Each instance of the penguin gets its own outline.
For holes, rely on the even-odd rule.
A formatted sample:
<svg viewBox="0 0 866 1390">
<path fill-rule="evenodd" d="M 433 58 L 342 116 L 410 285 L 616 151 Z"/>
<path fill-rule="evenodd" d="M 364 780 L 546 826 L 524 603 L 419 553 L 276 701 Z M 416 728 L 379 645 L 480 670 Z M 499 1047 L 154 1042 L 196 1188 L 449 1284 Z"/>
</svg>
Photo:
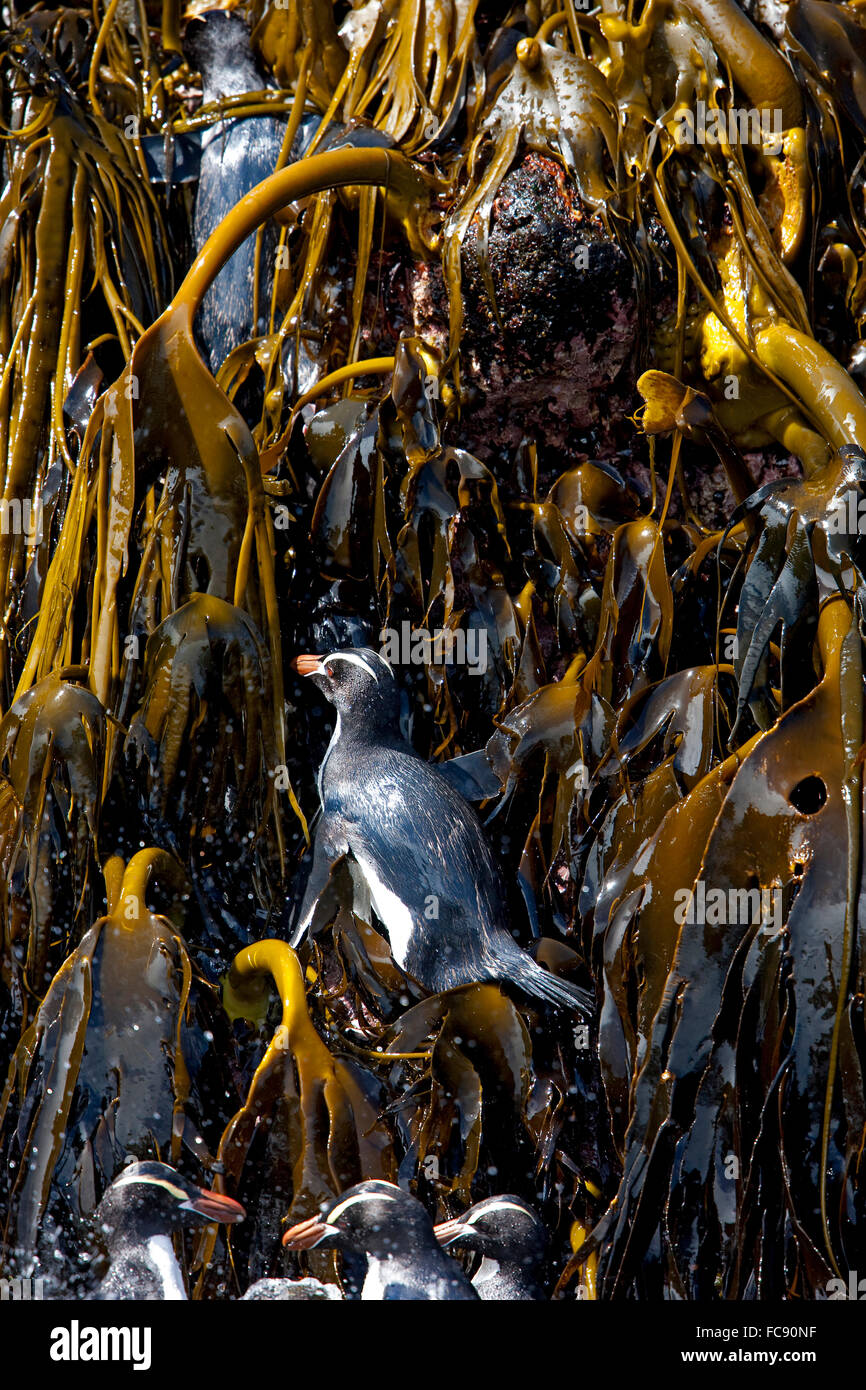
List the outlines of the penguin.
<svg viewBox="0 0 866 1390">
<path fill-rule="evenodd" d="M 202 134 L 199 181 L 192 224 L 196 256 L 212 232 L 243 196 L 275 170 L 287 122 L 266 115 L 240 119 L 219 121 Z M 278 240 L 270 224 L 262 237 L 259 322 L 253 325 L 252 314 L 256 236 L 248 237 L 220 273 L 206 295 L 196 321 L 196 335 L 213 375 L 233 349 L 266 328 L 270 302 L 269 289 Z M 202 77 L 204 103 L 216 102 L 226 97 L 264 90 L 268 85 L 251 51 L 249 30 L 240 15 L 213 9 L 188 22 L 183 39 L 184 53 Z"/>
<path fill-rule="evenodd" d="M 103 1234 L 109 1258 L 109 1270 L 93 1296 L 97 1300 L 180 1301 L 188 1298 L 170 1236 L 188 1220 L 203 1223 L 234 1223 L 245 1218 L 244 1206 L 226 1196 L 197 1186 L 168 1165 L 151 1160 L 129 1164 L 108 1188 L 95 1212 L 94 1221 Z"/>
<path fill-rule="evenodd" d="M 285 1232 L 282 1243 L 290 1249 L 334 1248 L 350 1259 L 353 1274 L 348 1282 L 349 1291 L 364 1301 L 442 1301 L 475 1300 L 478 1296 L 458 1265 L 441 1250 L 426 1210 L 418 1200 L 395 1185 L 379 1179 L 363 1181 L 323 1207 L 321 1215 L 295 1225 Z"/>
<path fill-rule="evenodd" d="M 543 969 L 517 945 L 508 928 L 507 909 L 498 869 L 473 809 L 447 778 L 415 752 L 400 729 L 400 695 L 392 668 L 385 658 L 368 647 L 297 657 L 292 666 L 320 689 L 337 711 L 336 726 L 317 777 L 322 813 L 316 831 L 312 866 L 291 943 L 296 949 L 304 937 L 334 861 L 346 855 L 366 884 L 372 905 L 388 935 L 392 956 L 401 969 L 432 994 L 478 982 L 508 983 L 535 999 L 590 1017 L 591 995 Z"/>
<path fill-rule="evenodd" d="M 548 1301 L 542 1282 L 548 1246 L 547 1231 L 535 1211 L 518 1197 L 508 1194 L 492 1197 L 478 1203 L 461 1217 L 437 1225 L 433 1230 L 441 1246 L 476 1252 L 483 1257 L 471 1283 L 482 1301 Z"/>
</svg>

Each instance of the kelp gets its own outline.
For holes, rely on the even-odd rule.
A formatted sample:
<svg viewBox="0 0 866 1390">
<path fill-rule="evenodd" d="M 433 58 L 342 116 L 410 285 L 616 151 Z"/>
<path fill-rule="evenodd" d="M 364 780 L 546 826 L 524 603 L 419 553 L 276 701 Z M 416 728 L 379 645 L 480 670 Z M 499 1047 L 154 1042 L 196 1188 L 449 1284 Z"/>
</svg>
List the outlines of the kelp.
<svg viewBox="0 0 866 1390">
<path fill-rule="evenodd" d="M 840 1214 L 857 1210 L 857 1169 L 850 1157 L 863 1135 L 856 1083 L 846 1063 L 847 1084 L 837 1080 L 840 1052 L 856 1047 L 849 1030 L 853 924 L 860 887 L 860 777 L 851 777 L 848 749 L 862 740 L 862 692 L 857 629 L 843 600 L 835 599 L 822 612 L 820 639 L 825 673 L 817 688 L 754 743 L 737 768 L 701 856 L 700 875 L 707 884 L 756 885 L 779 895 L 784 910 L 749 921 L 684 925 L 637 1082 L 618 1209 L 605 1218 L 611 1237 L 601 1257 L 602 1287 L 612 1295 L 635 1279 L 669 1278 L 684 1297 L 708 1296 L 721 1278 L 727 1296 L 777 1297 L 789 1287 L 800 1297 L 812 1297 L 844 1260 L 858 1258 L 858 1223 Z M 662 1200 L 666 1214 L 662 1249 L 636 1267 L 644 1204 Z M 787 1266 L 781 1234 L 786 1215 L 798 1223 L 797 1263 Z M 820 1214 L 788 1205 L 803 1188 L 820 1196 Z M 777 1175 L 780 1148 L 785 1180 L 778 1199 L 770 1203 L 769 1190 Z M 755 1012 L 767 1024 L 758 1055 L 753 1052 Z M 781 971 L 776 1004 L 768 1002 L 769 970 Z M 706 1032 L 706 989 L 719 1012 L 710 1033 Z M 821 937 L 814 932 L 814 912 L 821 902 Z"/>
<path fill-rule="evenodd" d="M 404 5 L 397 0 L 386 0 L 361 14 L 348 16 L 338 31 L 331 7 L 325 3 L 304 3 L 290 16 L 272 3 L 255 4 L 252 11 L 257 22 L 253 37 L 259 52 L 278 77 L 291 83 L 298 76 L 300 54 L 309 53 L 311 95 L 321 110 L 346 122 L 364 117 L 412 154 L 429 142 L 449 135 L 467 107 L 473 112 L 483 94 L 483 75 L 474 24 L 479 0 L 450 0 L 435 6 L 423 0 Z"/>
<path fill-rule="evenodd" d="M 377 1124 L 376 1090 L 353 1059 L 334 1055 L 315 1030 L 306 1004 L 303 972 L 294 951 L 284 941 L 264 940 L 236 955 L 223 986 L 223 1003 L 230 1019 L 246 1018 L 264 1027 L 268 1016 L 270 978 L 278 989 L 282 1017 L 256 1068 L 242 1108 L 229 1120 L 216 1153 L 222 1175 L 236 1190 L 245 1191 L 244 1168 L 254 1142 L 257 1150 L 256 1186 L 266 1172 L 267 1200 L 259 1209 L 253 1234 L 246 1237 L 253 1244 L 249 1274 L 253 1277 L 279 1249 L 279 1215 L 288 1209 L 292 1222 L 316 1213 L 320 1204 L 364 1177 L 392 1178 L 394 1166 L 390 1143 Z M 205 1271 L 213 1247 L 213 1239 L 202 1248 L 200 1259 Z"/>
<path fill-rule="evenodd" d="M 232 1276 L 208 1238 L 185 1256 L 206 1298 L 286 1270 L 279 1229 L 364 1177 L 399 1179 L 441 1219 L 501 1190 L 531 1199 L 553 1234 L 551 1268 L 605 1297 L 813 1299 L 862 1263 L 863 1018 L 858 906 L 862 883 L 863 396 L 865 26 L 857 9 L 795 0 L 777 45 L 731 0 L 612 0 L 592 15 L 548 1 L 503 13 L 483 0 L 378 0 L 360 7 L 254 0 L 252 45 L 274 88 L 204 103 L 171 5 L 157 34 L 141 6 L 27 15 L 3 41 L 4 192 L 0 198 L 0 453 L 3 463 L 0 840 L 4 937 L 0 1016 L 12 1062 L 1 1131 L 8 1193 L 7 1262 L 24 1266 L 65 1222 L 73 1250 L 83 1218 L 128 1153 L 208 1166 L 252 1214 L 231 1236 Z M 484 985 L 429 998 L 397 969 L 346 863 L 335 868 L 300 958 L 286 945 L 328 731 L 289 668 L 288 654 L 386 640 L 475 638 L 482 662 L 403 656 L 396 666 L 414 746 L 473 795 L 504 873 L 515 930 L 550 968 L 592 979 L 599 1011 L 585 1033 Z M 587 384 L 575 344 L 610 326 L 592 318 L 601 260 L 582 265 L 565 377 L 547 377 L 545 342 L 515 363 L 507 334 L 490 345 L 507 389 L 496 400 L 476 347 L 522 286 L 519 237 L 489 264 L 517 171 L 532 190 L 542 167 L 561 192 L 557 213 L 628 256 L 638 347 Z M 241 200 L 191 265 L 189 169 L 172 182 L 181 143 L 264 114 L 286 124 L 275 172 Z M 258 232 L 266 328 L 209 372 L 195 343 L 195 311 L 237 245 Z M 548 431 L 547 395 L 604 394 L 597 426 Z M 538 296 L 574 295 L 574 281 L 539 275 Z M 568 239 L 538 221 L 551 264 Z M 277 263 L 261 263 L 268 222 Z M 220 1012 L 212 985 L 229 966 Z"/>
<path fill-rule="evenodd" d="M 757 543 L 750 551 L 737 611 L 737 656 L 734 663 L 739 684 L 738 717 L 748 701 L 758 725 L 768 728 L 778 713 L 767 685 L 768 668 L 767 651 L 770 638 L 781 624 L 780 651 L 781 709 L 789 706 L 813 684 L 813 671 L 803 662 L 803 650 L 810 647 L 817 629 L 819 599 L 838 590 L 845 591 L 845 577 L 851 578 L 851 564 L 862 581 L 863 550 L 858 527 L 866 457 L 857 446 L 847 446 L 807 479 L 770 483 L 757 490 L 745 506 L 745 513 L 760 520 Z M 857 519 L 851 530 L 851 510 Z"/>
<path fill-rule="evenodd" d="M 49 954 L 60 948 L 65 955 L 94 912 L 93 878 L 99 874 L 99 828 L 107 728 L 104 709 L 85 685 L 86 672 L 67 669 L 44 678 L 9 709 L 0 725 L 0 775 L 9 793 L 5 806 L 12 815 L 4 820 L 2 857 L 4 865 L 3 922 L 5 968 L 17 975 L 17 992 L 27 989 L 38 997 L 43 993 Z M 65 918 L 66 903 L 73 904 L 72 916 Z"/>
<path fill-rule="evenodd" d="M 450 1209 L 452 1199 L 461 1205 L 469 1202 L 481 1156 L 482 1134 L 497 1122 L 513 1133 L 527 1126 L 527 1106 L 531 1081 L 531 1049 L 527 1029 L 516 1009 L 495 986 L 479 985 L 428 999 L 405 1012 L 387 1034 L 384 1055 L 428 1051 L 429 1085 L 415 1085 L 416 1097 L 400 1105 L 399 1124 L 408 1145 L 404 1171 L 412 1166 L 431 1183 L 431 1189 Z M 501 1112 L 495 1120 L 491 1112 Z"/>
<path fill-rule="evenodd" d="M 136 157 L 135 146 L 91 104 L 85 106 L 50 55 L 25 32 L 4 35 L 0 60 L 7 79 L 6 98 L 13 108 L 14 142 L 6 141 L 8 156 L 0 219 L 4 227 L 2 321 L 0 332 L 4 362 L 0 392 L 0 454 L 3 470 L 4 523 L 0 537 L 0 610 L 4 614 L 3 681 L 7 697 L 16 677 L 10 669 L 10 631 L 26 569 L 36 567 L 44 578 L 52 548 L 51 528 L 44 525 L 43 502 L 54 461 L 74 469 L 62 416 L 63 398 L 87 355 L 85 332 L 113 337 L 123 357 L 142 324 L 154 315 L 171 281 L 170 257 L 161 213 Z M 102 309 L 92 304 L 85 324 L 81 321 L 80 302 L 98 288 Z M 35 601 L 46 597 L 41 583 Z"/>
<path fill-rule="evenodd" d="M 0 1109 L 0 1128 L 4 1157 L 4 1261 L 22 1269 L 36 1254 L 38 1243 L 69 1221 L 78 1229 L 128 1157 L 165 1159 L 177 1165 L 185 1146 L 192 1164 L 208 1157 L 196 1123 L 196 1091 L 192 1065 L 203 1039 L 191 1041 L 193 972 L 186 946 L 174 919 L 149 908 L 145 895 L 157 881 L 181 917 L 189 886 L 178 862 L 161 850 L 143 850 L 125 866 L 116 858 L 104 866 L 110 911 L 91 927 L 54 977 L 32 1023 L 22 1037 L 11 1066 Z"/>
<path fill-rule="evenodd" d="M 165 836 L 169 846 L 185 849 L 193 876 L 199 867 L 194 851 L 208 844 L 211 858 L 220 861 L 240 839 L 244 861 L 248 859 L 247 826 L 254 826 L 255 886 L 265 908 L 272 908 L 280 874 L 282 828 L 278 805 L 281 791 L 292 794 L 287 775 L 280 767 L 271 724 L 263 712 L 272 706 L 270 663 L 262 639 L 246 614 L 212 595 L 196 594 L 161 624 L 149 638 L 143 659 L 147 681 L 141 705 L 131 720 L 125 747 L 128 763 L 136 765 L 141 780 L 145 816 L 155 837 Z"/>
</svg>

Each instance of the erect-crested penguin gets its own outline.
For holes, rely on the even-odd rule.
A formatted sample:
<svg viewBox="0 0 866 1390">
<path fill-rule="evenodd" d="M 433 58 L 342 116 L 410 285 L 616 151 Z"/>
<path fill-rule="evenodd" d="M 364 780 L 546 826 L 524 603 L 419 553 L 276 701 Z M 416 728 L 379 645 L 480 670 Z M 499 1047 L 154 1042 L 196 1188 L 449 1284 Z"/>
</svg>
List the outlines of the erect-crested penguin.
<svg viewBox="0 0 866 1390">
<path fill-rule="evenodd" d="M 436 1225 L 435 1233 L 442 1247 L 478 1252 L 483 1258 L 472 1278 L 472 1284 L 483 1301 L 516 1300 L 546 1301 L 546 1296 L 542 1282 L 548 1242 L 546 1229 L 537 1214 L 517 1196 L 502 1195 L 488 1198 L 478 1203 L 461 1217 Z"/>
<path fill-rule="evenodd" d="M 457 1264 L 442 1251 L 436 1239 L 431 1221 L 420 1201 L 398 1187 L 382 1180 L 368 1180 L 355 1186 L 325 1206 L 320 1215 L 293 1226 L 283 1235 L 283 1244 L 296 1251 L 329 1246 L 366 1263 L 359 1278 L 360 1298 L 365 1301 L 413 1300 L 437 1301 L 477 1299 L 477 1295 Z"/>
<path fill-rule="evenodd" d="M 242 1221 L 246 1213 L 242 1205 L 226 1196 L 197 1186 L 168 1165 L 151 1160 L 129 1164 L 107 1190 L 95 1212 L 94 1221 L 102 1232 L 110 1261 L 108 1272 L 93 1296 L 99 1300 L 184 1300 L 188 1297 L 170 1236 L 187 1220 L 202 1223 Z"/>
<path fill-rule="evenodd" d="M 285 131 L 285 121 L 263 115 L 245 118 L 221 120 L 208 128 L 202 136 L 202 154 L 193 225 L 195 250 L 198 255 L 209 236 L 243 196 L 275 170 Z M 222 362 L 237 345 L 267 329 L 269 292 L 278 239 L 270 224 L 264 229 L 260 254 L 259 321 L 253 324 L 256 234 L 251 235 L 233 255 L 206 294 L 196 322 L 196 333 L 211 371 L 216 374 Z M 183 40 L 185 53 L 202 75 L 204 103 L 215 103 L 223 99 L 265 89 L 268 84 L 251 52 L 249 31 L 241 15 L 214 8 L 189 21 Z"/>
<path fill-rule="evenodd" d="M 501 877 L 474 811 L 446 778 L 417 754 L 399 730 L 400 694 L 390 664 L 374 650 L 364 648 L 295 658 L 294 668 L 314 682 L 337 709 L 337 723 L 317 779 L 323 811 L 316 833 L 313 862 L 292 943 L 296 948 L 306 931 L 333 863 L 344 854 L 356 862 L 370 892 L 371 902 L 388 934 L 392 955 L 401 968 L 432 993 L 478 982 L 510 982 L 541 1001 L 589 1015 L 592 996 L 543 969 L 521 949 L 510 934 Z"/>
</svg>

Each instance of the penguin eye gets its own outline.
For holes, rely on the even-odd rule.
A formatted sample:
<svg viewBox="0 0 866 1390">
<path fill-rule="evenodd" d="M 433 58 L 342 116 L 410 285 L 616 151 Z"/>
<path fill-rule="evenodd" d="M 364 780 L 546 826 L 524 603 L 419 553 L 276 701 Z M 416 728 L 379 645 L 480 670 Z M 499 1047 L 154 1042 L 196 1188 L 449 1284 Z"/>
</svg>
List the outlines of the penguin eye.
<svg viewBox="0 0 866 1390">
<path fill-rule="evenodd" d="M 325 666 L 325 673 L 329 678 L 333 678 L 334 674 L 334 669 L 331 665 Z"/>
</svg>

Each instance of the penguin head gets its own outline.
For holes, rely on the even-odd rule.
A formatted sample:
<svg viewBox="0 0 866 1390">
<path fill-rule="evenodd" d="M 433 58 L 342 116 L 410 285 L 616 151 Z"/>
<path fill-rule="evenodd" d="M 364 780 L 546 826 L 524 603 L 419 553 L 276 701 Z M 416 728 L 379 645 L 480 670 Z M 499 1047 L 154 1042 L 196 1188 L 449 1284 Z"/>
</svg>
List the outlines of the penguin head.
<svg viewBox="0 0 866 1390">
<path fill-rule="evenodd" d="M 201 12 L 187 23 L 182 42 L 184 54 L 193 67 L 200 72 L 205 88 L 205 101 L 215 99 L 219 95 L 238 94 L 246 90 L 255 90 L 265 85 L 250 49 L 250 31 L 241 14 L 217 9 Z"/>
<path fill-rule="evenodd" d="M 168 1165 L 153 1160 L 130 1163 L 110 1185 L 96 1210 L 95 1219 L 108 1239 L 132 1231 L 141 1239 L 169 1233 L 189 1221 L 202 1223 L 215 1222 L 233 1223 L 242 1220 L 246 1214 L 243 1206 L 229 1197 L 197 1186 Z"/>
<path fill-rule="evenodd" d="M 292 1227 L 283 1235 L 283 1244 L 290 1249 L 335 1248 L 347 1253 L 368 1255 L 378 1259 L 435 1246 L 432 1223 L 426 1211 L 419 1201 L 395 1185 L 382 1180 L 368 1180 L 357 1185 L 323 1208 L 321 1215 Z"/>
<path fill-rule="evenodd" d="M 249 30 L 241 16 L 214 8 L 203 12 L 189 20 L 184 31 L 183 44 L 185 53 L 198 64 L 211 64 L 229 54 L 233 44 L 242 47 L 248 46 Z"/>
<path fill-rule="evenodd" d="M 358 723 L 371 733 L 398 728 L 400 713 L 400 694 L 392 667 L 380 654 L 369 648 L 356 648 L 332 652 L 324 656 L 300 655 L 292 663 L 293 668 L 317 686 L 342 717 Z"/>
<path fill-rule="evenodd" d="M 461 1217 L 436 1225 L 435 1233 L 440 1245 L 474 1252 L 501 1263 L 518 1264 L 531 1267 L 542 1263 L 546 1256 L 548 1241 L 546 1229 L 535 1211 L 518 1197 L 508 1194 L 491 1197 L 478 1203 Z"/>
</svg>

